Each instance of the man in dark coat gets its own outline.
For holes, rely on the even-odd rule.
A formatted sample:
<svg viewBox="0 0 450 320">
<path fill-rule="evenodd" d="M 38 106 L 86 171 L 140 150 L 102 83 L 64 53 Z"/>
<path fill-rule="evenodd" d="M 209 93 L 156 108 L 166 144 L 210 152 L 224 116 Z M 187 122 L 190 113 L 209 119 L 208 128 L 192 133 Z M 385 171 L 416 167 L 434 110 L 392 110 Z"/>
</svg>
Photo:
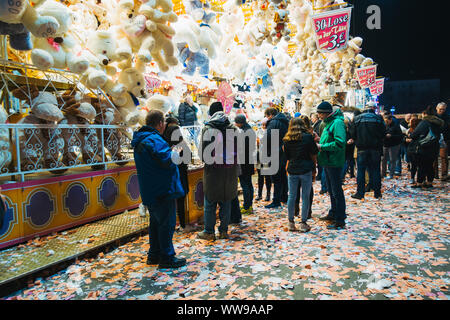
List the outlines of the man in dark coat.
<svg viewBox="0 0 450 320">
<path fill-rule="evenodd" d="M 219 216 L 220 220 L 219 233 L 219 239 L 228 239 L 228 228 L 231 212 L 231 202 L 238 196 L 237 189 L 239 167 L 237 160 L 236 140 L 234 134 L 227 134 L 227 131 L 235 132 L 236 128 L 232 125 L 223 110 L 221 102 L 214 102 L 209 109 L 210 120 L 206 122 L 201 135 L 201 141 L 199 149 L 200 157 L 205 164 L 204 169 L 203 181 L 204 185 L 204 219 L 205 223 L 204 230 L 198 234 L 198 238 L 206 240 L 216 240 L 215 232 L 216 214 L 217 205 L 220 205 Z M 234 145 L 233 149 L 229 145 Z"/>
<path fill-rule="evenodd" d="M 271 177 L 274 187 L 274 191 L 273 202 L 269 205 L 265 207 L 269 209 L 281 207 L 281 202 L 287 203 L 288 195 L 288 185 L 286 173 L 286 158 L 283 149 L 283 139 L 288 130 L 289 122 L 285 115 L 282 113 L 278 113 L 277 109 L 271 107 L 265 110 L 265 117 L 269 119 L 267 126 L 265 141 L 266 141 L 268 148 L 267 152 L 269 157 L 273 157 L 278 156 L 279 161 L 279 165 L 277 173 Z M 272 150 L 272 132 L 275 132 L 278 131 L 278 150 Z"/>
<path fill-rule="evenodd" d="M 374 108 L 370 107 L 367 107 L 362 114 L 355 117 L 349 131 L 350 137 L 355 143 L 357 150 L 357 193 L 351 196 L 355 199 L 363 199 L 365 192 L 365 172 L 368 171 L 370 180 L 373 188 L 375 198 L 381 198 L 381 178 L 380 167 L 381 157 L 383 150 L 383 143 L 386 132 L 384 121 L 381 116 L 376 114 Z"/>
<path fill-rule="evenodd" d="M 390 178 L 393 179 L 394 177 L 396 167 L 399 160 L 400 154 L 400 146 L 403 140 L 403 136 L 398 119 L 395 121 L 394 117 L 389 114 L 384 114 L 384 120 L 386 124 L 386 133 L 384 141 L 384 154 L 382 164 L 382 177 L 386 176 L 387 172 L 387 163 L 389 160 L 389 170 Z"/>
<path fill-rule="evenodd" d="M 245 115 L 240 114 L 235 117 L 235 123 L 236 127 L 240 128 L 245 136 L 244 149 L 243 147 L 242 151 L 240 145 L 238 145 L 238 155 L 243 154 L 243 160 L 238 157 L 241 170 L 241 176 L 240 174 L 239 179 L 243 192 L 243 201 L 244 199 L 243 207 L 241 211 L 242 214 L 249 214 L 253 213 L 252 204 L 253 203 L 254 191 L 252 180 L 252 176 L 254 173 L 254 166 L 253 155 L 255 151 L 256 147 L 256 135 L 254 131 L 251 127 L 247 122 Z"/>
<path fill-rule="evenodd" d="M 186 259 L 182 258 L 176 258 L 172 240 L 176 222 L 176 214 L 175 199 L 185 195 L 180 179 L 178 168 L 172 161 L 173 158 L 179 155 L 170 149 L 169 145 L 162 136 L 165 129 L 164 115 L 161 111 L 155 110 L 150 110 L 146 118 L 146 125 L 139 130 L 134 132 L 131 144 L 134 150 L 134 157 L 136 166 L 141 197 L 143 204 L 149 208 L 150 218 L 149 234 L 150 244 L 150 248 L 148 254 L 147 264 L 151 265 L 159 264 L 159 268 L 177 268 L 186 265 Z"/>
</svg>

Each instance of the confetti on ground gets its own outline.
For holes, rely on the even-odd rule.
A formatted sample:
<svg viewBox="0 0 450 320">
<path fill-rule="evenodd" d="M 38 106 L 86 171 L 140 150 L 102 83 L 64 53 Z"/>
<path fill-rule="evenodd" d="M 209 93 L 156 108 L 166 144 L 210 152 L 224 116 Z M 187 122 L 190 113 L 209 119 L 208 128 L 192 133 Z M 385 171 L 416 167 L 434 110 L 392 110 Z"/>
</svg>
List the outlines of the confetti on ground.
<svg viewBox="0 0 450 320">
<path fill-rule="evenodd" d="M 4 299 L 51 299 L 65 300 L 74 299 L 248 299 L 391 299 L 395 300 L 414 299 L 432 299 L 447 300 L 449 296 L 450 277 L 449 260 L 449 236 L 450 200 L 449 185 L 443 182 L 437 182 L 432 190 L 410 189 L 406 177 L 383 182 L 383 200 L 376 200 L 370 192 L 362 202 L 349 197 L 357 188 L 354 180 L 347 179 L 344 188 L 347 205 L 347 229 L 340 231 L 326 230 L 326 224 L 316 218 L 329 209 L 329 196 L 318 194 L 320 182 L 314 184 L 313 220 L 309 220 L 311 231 L 307 233 L 287 232 L 287 208 L 272 211 L 264 209 L 265 202 L 255 203 L 254 214 L 243 217 L 243 223 L 229 227 L 230 239 L 211 242 L 196 239 L 197 232 L 175 233 L 174 245 L 178 255 L 187 258 L 188 266 L 173 270 L 166 269 L 160 270 L 153 266 L 146 265 L 146 254 L 149 247 L 147 234 L 108 253 L 101 253 L 95 258 L 79 261 L 68 268 L 45 279 L 38 279 L 26 288 Z M 35 247 L 42 246 L 42 239 L 34 242 Z M 63 238 L 69 230 L 54 236 Z"/>
</svg>

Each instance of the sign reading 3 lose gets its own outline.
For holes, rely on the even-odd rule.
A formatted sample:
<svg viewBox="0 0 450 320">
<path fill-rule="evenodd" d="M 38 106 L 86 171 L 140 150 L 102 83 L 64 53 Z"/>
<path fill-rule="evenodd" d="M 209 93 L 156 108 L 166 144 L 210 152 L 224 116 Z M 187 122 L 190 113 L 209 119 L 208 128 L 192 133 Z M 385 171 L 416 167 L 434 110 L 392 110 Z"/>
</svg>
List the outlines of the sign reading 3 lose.
<svg viewBox="0 0 450 320">
<path fill-rule="evenodd" d="M 338 51 L 346 48 L 349 36 L 351 12 L 351 7 L 330 11 L 311 16 L 315 27 L 316 38 L 316 42 L 318 50 L 323 53 L 329 53 Z"/>
</svg>

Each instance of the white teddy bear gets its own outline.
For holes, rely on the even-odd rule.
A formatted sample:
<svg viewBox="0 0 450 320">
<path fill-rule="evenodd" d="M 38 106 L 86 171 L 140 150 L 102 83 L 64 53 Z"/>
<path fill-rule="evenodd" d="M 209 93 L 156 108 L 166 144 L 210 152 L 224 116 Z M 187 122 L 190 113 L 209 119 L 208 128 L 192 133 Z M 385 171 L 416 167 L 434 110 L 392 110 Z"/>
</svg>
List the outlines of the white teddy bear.
<svg viewBox="0 0 450 320">
<path fill-rule="evenodd" d="M 126 125 L 132 126 L 137 124 L 142 116 L 141 110 L 144 108 L 144 104 L 139 98 L 146 98 L 145 83 L 145 79 L 142 72 L 133 67 L 122 70 L 121 73 L 120 71 L 118 82 L 125 87 L 126 91 L 117 98 L 113 97 L 113 102 L 117 107 Z"/>
<path fill-rule="evenodd" d="M 84 57 L 75 53 L 75 50 L 81 51 L 77 48 L 77 44 L 72 36 L 68 34 L 72 24 L 72 18 L 70 9 L 66 6 L 53 0 L 48 0 L 38 8 L 38 13 L 42 15 L 53 17 L 58 21 L 60 27 L 54 37 L 50 38 L 33 38 L 33 44 L 34 48 L 31 53 L 31 59 L 34 65 L 44 69 L 51 68 L 68 69 L 75 73 L 80 74 L 86 71 L 89 66 L 89 61 Z"/>
<path fill-rule="evenodd" d="M 2 172 L 7 169 L 12 159 L 10 147 L 10 139 L 9 130 L 7 129 L 0 129 L 0 168 Z M 1 105 L 0 108 L 0 123 L 3 124 L 7 123 L 8 115 L 7 113 Z"/>
<path fill-rule="evenodd" d="M 120 60 L 116 54 L 117 48 L 117 44 L 114 38 L 114 34 L 110 31 L 98 30 L 90 34 L 87 44 L 87 48 L 81 53 L 89 60 L 89 68 L 81 77 L 81 82 L 88 87 L 93 89 L 100 88 L 113 97 L 118 97 L 123 94 L 126 90 L 124 86 L 113 81 L 111 77 L 115 76 L 117 72 L 116 68 L 110 65 L 112 62 Z"/>
</svg>

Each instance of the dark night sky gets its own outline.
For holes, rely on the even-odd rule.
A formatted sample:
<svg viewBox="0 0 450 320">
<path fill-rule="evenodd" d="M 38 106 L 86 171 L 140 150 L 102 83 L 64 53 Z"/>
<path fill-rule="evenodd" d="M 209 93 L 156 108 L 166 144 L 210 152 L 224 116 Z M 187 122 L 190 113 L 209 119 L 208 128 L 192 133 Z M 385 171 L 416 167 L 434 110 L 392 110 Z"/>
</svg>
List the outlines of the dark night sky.
<svg viewBox="0 0 450 320">
<path fill-rule="evenodd" d="M 442 77 L 444 66 L 444 59 L 448 59 L 448 49 L 450 24 L 450 14 L 447 20 L 449 25 L 441 29 L 441 16 L 444 10 L 443 5 L 446 1 L 388 0 L 349 0 L 348 2 L 354 5 L 352 16 L 351 35 L 364 38 L 362 54 L 373 58 L 378 65 L 377 70 L 377 75 L 388 77 L 391 81 L 400 80 L 441 79 L 441 99 L 446 100 L 450 97 L 448 76 Z M 366 13 L 367 7 L 371 5 L 378 5 L 381 10 L 381 30 L 369 30 L 366 25 L 367 20 L 370 15 Z"/>
</svg>

